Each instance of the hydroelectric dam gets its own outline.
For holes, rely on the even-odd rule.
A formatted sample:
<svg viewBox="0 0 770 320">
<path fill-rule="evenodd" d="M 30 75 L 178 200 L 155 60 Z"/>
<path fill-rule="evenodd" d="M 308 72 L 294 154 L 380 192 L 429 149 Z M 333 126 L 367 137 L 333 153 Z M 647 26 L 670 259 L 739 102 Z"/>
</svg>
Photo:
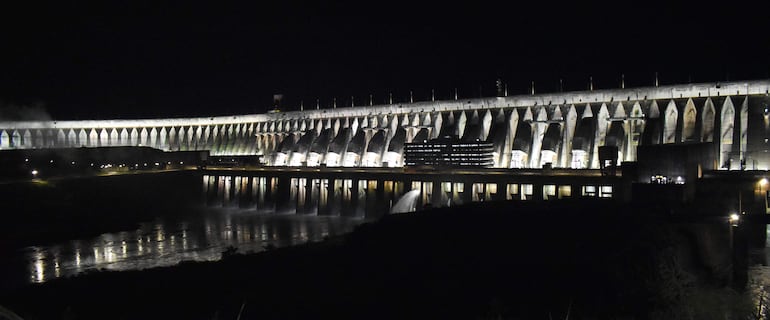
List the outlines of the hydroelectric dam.
<svg viewBox="0 0 770 320">
<path fill-rule="evenodd" d="M 265 166 L 400 167 L 404 165 L 404 145 L 414 141 L 424 141 L 447 135 L 455 136 L 464 141 L 485 141 L 493 144 L 493 168 L 542 168 L 546 163 L 555 168 L 600 169 L 598 151 L 600 146 L 618 147 L 618 162 L 637 160 L 637 146 L 648 145 L 712 142 L 716 169 L 748 169 L 767 170 L 770 166 L 767 153 L 770 109 L 770 80 L 668 85 L 662 86 L 432 101 L 243 115 L 189 118 L 64 121 L 0 121 L 0 150 L 55 148 L 122 146 L 146 146 L 168 151 L 209 150 L 211 155 L 260 155 Z"/>
</svg>

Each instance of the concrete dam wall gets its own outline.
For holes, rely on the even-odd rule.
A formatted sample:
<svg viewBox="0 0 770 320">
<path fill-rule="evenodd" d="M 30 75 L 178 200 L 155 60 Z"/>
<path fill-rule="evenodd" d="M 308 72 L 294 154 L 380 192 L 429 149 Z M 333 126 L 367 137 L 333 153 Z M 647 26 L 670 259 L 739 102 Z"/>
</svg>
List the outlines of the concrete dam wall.
<svg viewBox="0 0 770 320">
<path fill-rule="evenodd" d="M 555 167 L 583 169 L 599 167 L 598 149 L 601 145 L 618 147 L 618 161 L 636 161 L 636 146 L 649 144 L 712 143 L 718 162 L 713 167 L 723 169 L 742 169 L 750 164 L 756 169 L 770 169 L 767 152 L 770 79 L 738 82 L 689 84 L 654 87 L 587 91 L 394 104 L 261 114 L 196 118 L 113 120 L 0 122 L 0 150 L 15 149 L 115 146 L 147 146 L 169 151 L 208 150 L 214 155 L 262 155 L 266 165 L 279 166 L 403 167 L 404 144 L 451 134 L 464 141 L 485 141 L 494 143 L 494 168 L 539 168 L 548 163 Z"/>
</svg>

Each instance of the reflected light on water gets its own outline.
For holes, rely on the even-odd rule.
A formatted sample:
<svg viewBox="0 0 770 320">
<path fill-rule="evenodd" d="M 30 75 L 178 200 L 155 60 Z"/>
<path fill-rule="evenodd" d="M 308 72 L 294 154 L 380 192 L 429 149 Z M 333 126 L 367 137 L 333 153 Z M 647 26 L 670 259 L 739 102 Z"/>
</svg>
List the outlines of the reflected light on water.
<svg viewBox="0 0 770 320">
<path fill-rule="evenodd" d="M 41 252 L 39 248 L 35 248 L 36 250 L 34 257 L 32 278 L 31 279 L 33 283 L 41 283 L 45 281 L 45 267 L 45 261 L 44 263 L 45 255 Z"/>
<path fill-rule="evenodd" d="M 61 271 L 58 259 L 58 257 L 55 257 L 54 264 L 54 274 L 56 278 L 59 278 L 61 275 Z"/>
<path fill-rule="evenodd" d="M 55 278 L 72 276 L 84 272 L 101 269 L 120 271 L 173 265 L 185 260 L 204 261 L 218 261 L 228 246 L 235 246 L 242 253 L 262 251 L 268 244 L 278 247 L 320 240 L 329 235 L 347 233 L 364 220 L 355 218 L 296 215 L 275 215 L 228 209 L 209 209 L 204 212 L 177 219 L 182 221 L 166 221 L 159 219 L 151 223 L 142 224 L 137 231 L 104 234 L 89 240 L 68 241 L 51 246 L 30 247 L 25 249 L 30 282 L 39 283 Z M 93 252 L 93 258 L 88 254 L 82 252 Z"/>
<path fill-rule="evenodd" d="M 75 257 L 75 261 L 76 267 L 80 268 L 81 264 L 81 261 L 80 250 L 78 247 L 76 250 Z"/>
</svg>

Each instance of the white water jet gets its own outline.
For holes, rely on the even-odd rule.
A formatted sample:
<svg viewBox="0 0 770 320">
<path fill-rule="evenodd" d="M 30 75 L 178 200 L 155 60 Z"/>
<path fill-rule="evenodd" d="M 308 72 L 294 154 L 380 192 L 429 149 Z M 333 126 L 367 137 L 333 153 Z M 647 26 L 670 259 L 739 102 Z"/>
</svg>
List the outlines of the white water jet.
<svg viewBox="0 0 770 320">
<path fill-rule="evenodd" d="M 393 206 L 390 211 L 390 213 L 402 213 L 413 212 L 417 210 L 418 200 L 419 202 L 420 190 L 416 189 L 408 192 L 403 195 Z"/>
</svg>

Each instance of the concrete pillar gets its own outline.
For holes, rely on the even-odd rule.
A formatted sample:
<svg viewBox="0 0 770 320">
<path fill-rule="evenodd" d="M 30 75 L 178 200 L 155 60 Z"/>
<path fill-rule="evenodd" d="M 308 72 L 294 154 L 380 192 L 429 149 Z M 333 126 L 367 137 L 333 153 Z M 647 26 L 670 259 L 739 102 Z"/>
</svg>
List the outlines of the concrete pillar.
<svg viewBox="0 0 770 320">
<path fill-rule="evenodd" d="M 265 194 L 262 208 L 265 210 L 274 210 L 276 207 L 276 202 L 275 195 L 276 191 L 274 187 L 274 184 L 277 179 L 276 177 L 271 177 L 267 176 L 269 177 L 265 177 L 264 183 L 264 194 Z"/>
<path fill-rule="evenodd" d="M 442 207 L 446 205 L 445 203 L 441 203 L 445 195 L 442 190 L 441 187 L 442 182 L 439 180 L 433 179 L 432 182 L 432 194 L 431 205 L 435 208 Z"/>
<path fill-rule="evenodd" d="M 497 187 L 497 193 L 493 196 L 492 200 L 495 201 L 501 201 L 506 200 L 507 186 L 507 184 L 503 182 L 498 182 L 496 183 Z"/>
<path fill-rule="evenodd" d="M 292 206 L 291 200 L 290 198 L 292 185 L 291 184 L 291 178 L 284 176 L 278 177 L 277 189 L 274 193 L 275 197 L 275 201 L 276 211 L 283 211 L 291 208 Z"/>
<path fill-rule="evenodd" d="M 349 186 L 344 184 L 345 179 L 343 182 L 343 193 L 349 192 L 350 194 L 349 203 L 342 203 L 342 216 L 349 216 L 353 217 L 357 215 L 359 210 L 359 206 L 366 204 L 359 200 L 360 191 L 359 188 L 359 179 L 350 179 L 351 183 Z M 345 190 L 349 188 L 351 190 Z"/>
<path fill-rule="evenodd" d="M 533 193 L 532 198 L 533 196 L 533 201 L 543 201 L 543 183 L 540 181 L 536 181 L 532 183 L 533 187 Z"/>
<path fill-rule="evenodd" d="M 305 202 L 303 207 L 301 213 L 305 214 L 309 214 L 314 212 L 317 207 L 317 199 L 314 199 L 313 194 L 313 190 L 315 186 L 313 184 L 313 178 L 308 177 L 304 186 L 305 190 Z M 298 211 L 299 213 L 299 208 Z"/>
</svg>

